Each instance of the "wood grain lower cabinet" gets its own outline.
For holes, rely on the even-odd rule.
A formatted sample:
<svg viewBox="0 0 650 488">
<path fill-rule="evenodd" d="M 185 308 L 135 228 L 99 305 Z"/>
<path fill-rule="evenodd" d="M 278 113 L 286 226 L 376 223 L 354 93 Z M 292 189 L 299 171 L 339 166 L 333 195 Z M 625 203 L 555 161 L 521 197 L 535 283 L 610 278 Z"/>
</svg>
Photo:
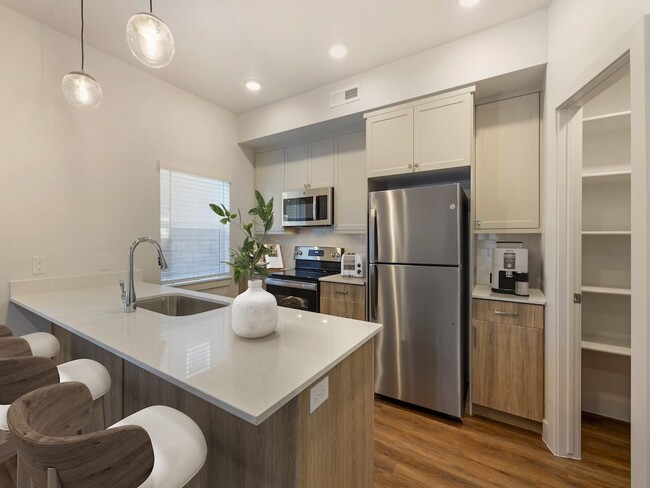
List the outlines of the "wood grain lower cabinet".
<svg viewBox="0 0 650 488">
<path fill-rule="evenodd" d="M 365 286 L 337 283 L 326 283 L 321 283 L 320 300 L 320 313 L 359 320 L 366 320 L 365 292 Z"/>
<path fill-rule="evenodd" d="M 520 417 L 540 422 L 543 420 L 543 343 L 544 339 L 543 324 L 543 307 L 536 305 L 526 305 L 484 300 L 474 300 L 472 360 L 472 403 Z M 499 312 L 506 303 L 510 310 L 504 314 L 496 314 L 499 318 L 509 317 L 513 319 L 506 323 L 489 320 L 481 320 L 486 312 Z M 522 317 L 538 318 L 526 326 L 519 323 Z M 539 306 L 539 310 L 529 308 Z"/>
</svg>

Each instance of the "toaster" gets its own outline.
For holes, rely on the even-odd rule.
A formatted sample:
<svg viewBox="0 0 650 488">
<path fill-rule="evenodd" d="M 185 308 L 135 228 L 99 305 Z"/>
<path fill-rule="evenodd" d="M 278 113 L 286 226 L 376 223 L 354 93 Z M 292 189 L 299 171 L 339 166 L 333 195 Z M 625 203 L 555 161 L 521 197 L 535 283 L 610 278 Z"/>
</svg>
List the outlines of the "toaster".
<svg viewBox="0 0 650 488">
<path fill-rule="evenodd" d="M 362 254 L 354 253 L 346 253 L 342 256 L 341 263 L 341 276 L 360 277 L 364 277 L 365 267 L 364 259 Z"/>
</svg>

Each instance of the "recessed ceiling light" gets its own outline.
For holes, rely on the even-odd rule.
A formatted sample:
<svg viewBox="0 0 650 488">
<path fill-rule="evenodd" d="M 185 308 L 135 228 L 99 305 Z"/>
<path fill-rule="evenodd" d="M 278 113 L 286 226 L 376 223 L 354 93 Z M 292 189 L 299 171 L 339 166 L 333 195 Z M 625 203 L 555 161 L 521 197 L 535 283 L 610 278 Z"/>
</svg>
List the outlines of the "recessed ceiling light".
<svg viewBox="0 0 650 488">
<path fill-rule="evenodd" d="M 459 0 L 460 5 L 464 7 L 470 7 L 476 5 L 481 0 Z"/>
<path fill-rule="evenodd" d="M 329 50 L 330 55 L 334 58 L 338 58 L 337 59 L 345 57 L 347 55 L 348 49 L 344 44 L 337 43 L 337 44 L 332 45 Z"/>
<path fill-rule="evenodd" d="M 248 80 L 245 85 L 248 90 L 255 92 L 260 90 L 262 85 L 258 82 L 253 80 Z"/>
</svg>

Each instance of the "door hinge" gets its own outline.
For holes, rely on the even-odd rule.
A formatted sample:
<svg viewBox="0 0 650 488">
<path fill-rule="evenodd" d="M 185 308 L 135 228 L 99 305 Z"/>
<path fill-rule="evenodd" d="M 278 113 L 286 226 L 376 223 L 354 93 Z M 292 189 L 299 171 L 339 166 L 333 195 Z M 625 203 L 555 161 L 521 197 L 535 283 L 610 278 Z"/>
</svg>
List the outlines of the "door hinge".
<svg viewBox="0 0 650 488">
<path fill-rule="evenodd" d="M 581 304 L 582 301 L 582 297 L 580 293 L 575 293 L 573 296 L 573 303 L 576 304 Z"/>
</svg>

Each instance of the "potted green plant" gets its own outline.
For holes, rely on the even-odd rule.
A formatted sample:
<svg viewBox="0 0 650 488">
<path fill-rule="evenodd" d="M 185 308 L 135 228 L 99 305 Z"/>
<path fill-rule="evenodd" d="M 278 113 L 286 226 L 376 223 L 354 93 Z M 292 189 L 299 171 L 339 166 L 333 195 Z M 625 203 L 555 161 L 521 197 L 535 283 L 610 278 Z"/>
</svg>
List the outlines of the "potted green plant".
<svg viewBox="0 0 650 488">
<path fill-rule="evenodd" d="M 223 204 L 210 204 L 210 208 L 220 217 L 220 222 L 225 225 L 232 224 L 237 225 L 244 234 L 244 241 L 242 245 L 231 249 L 231 261 L 226 263 L 232 267 L 235 282 L 239 283 L 241 279 L 248 279 L 248 289 L 236 297 L 232 304 L 231 325 L 234 332 L 241 337 L 252 338 L 263 337 L 273 332 L 277 325 L 278 314 L 276 298 L 264 290 L 262 279 L 270 275 L 264 258 L 271 252 L 266 243 L 269 231 L 272 227 L 274 218 L 273 213 L 273 197 L 266 202 L 260 192 L 255 190 L 256 206 L 249 210 L 248 214 L 253 220 L 244 223 L 241 211 L 233 212 Z M 264 229 L 260 237 L 254 233 L 254 226 L 256 222 Z"/>
</svg>

